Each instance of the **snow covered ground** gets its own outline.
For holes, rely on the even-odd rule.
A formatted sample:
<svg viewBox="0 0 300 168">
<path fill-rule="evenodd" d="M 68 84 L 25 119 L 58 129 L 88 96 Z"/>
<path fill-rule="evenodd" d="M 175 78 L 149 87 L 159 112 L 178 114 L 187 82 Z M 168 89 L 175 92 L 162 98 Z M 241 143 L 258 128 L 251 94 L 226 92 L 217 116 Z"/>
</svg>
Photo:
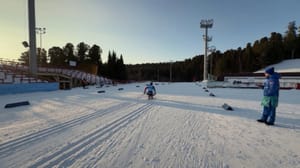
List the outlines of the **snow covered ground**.
<svg viewBox="0 0 300 168">
<path fill-rule="evenodd" d="M 280 90 L 280 103 L 277 109 L 277 119 L 274 127 L 255 122 L 260 116 L 261 109 L 260 102 L 263 90 L 255 89 L 237 89 L 221 88 L 211 89 L 207 93 L 199 84 L 191 83 L 160 83 L 156 86 L 158 93 L 154 100 L 147 100 L 146 96 L 142 94 L 145 83 L 130 84 L 98 88 L 91 86 L 87 89 L 77 88 L 71 90 L 7 95 L 0 96 L 0 168 L 19 167 L 90 167 L 113 168 L 124 168 L 128 167 L 139 168 L 157 167 L 162 168 L 243 168 L 300 168 L 300 90 Z M 30 106 L 22 106 L 14 108 L 4 108 L 5 104 L 26 100 L 30 101 Z M 225 103 L 231 105 L 235 111 L 226 111 L 221 106 Z M 211 91 L 216 97 L 208 96 Z M 105 93 L 96 93 L 100 90 L 105 90 Z"/>
</svg>

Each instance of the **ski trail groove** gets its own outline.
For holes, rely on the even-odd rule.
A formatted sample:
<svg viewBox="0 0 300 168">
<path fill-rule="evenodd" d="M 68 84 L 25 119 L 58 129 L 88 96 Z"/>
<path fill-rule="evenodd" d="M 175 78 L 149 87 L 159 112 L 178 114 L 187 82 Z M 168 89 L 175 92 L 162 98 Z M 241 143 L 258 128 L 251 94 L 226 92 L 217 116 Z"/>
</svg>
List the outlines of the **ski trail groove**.
<svg viewBox="0 0 300 168">
<path fill-rule="evenodd" d="M 96 117 L 100 117 L 112 112 L 120 108 L 121 107 L 128 106 L 131 104 L 127 102 L 123 102 L 125 103 L 118 104 L 113 106 L 106 109 L 100 110 L 93 113 L 76 118 L 68 121 L 45 129 L 25 136 L 0 144 L 0 158 L 2 158 L 11 154 L 19 150 L 21 149 L 19 148 L 24 148 L 24 146 L 31 143 L 54 134 L 83 123 L 95 118 Z"/>
<path fill-rule="evenodd" d="M 96 147 L 103 143 L 107 139 L 117 132 L 122 128 L 137 118 L 145 112 L 152 108 L 152 104 L 146 104 L 133 111 L 119 118 L 103 127 L 98 129 L 91 133 L 72 143 L 64 147 L 58 151 L 54 153 L 49 156 L 43 158 L 29 167 L 29 168 L 42 167 L 67 167 L 72 165 L 78 159 L 84 156 Z"/>
<path fill-rule="evenodd" d="M 105 155 L 106 153 L 110 151 L 115 147 L 118 142 L 116 139 L 112 139 L 112 143 L 111 141 L 108 146 L 102 148 L 104 149 L 102 150 L 96 154 L 95 159 L 91 160 L 89 160 L 87 165 L 86 165 L 83 167 L 90 168 L 96 167 L 98 166 L 99 168 L 99 165 L 96 165 L 97 163 L 101 161 L 101 160 Z M 139 134 L 136 139 L 135 142 L 136 140 L 136 145 L 134 146 L 137 146 L 137 142 L 138 142 L 141 136 L 141 134 Z M 149 113 L 146 114 L 146 119 L 143 120 L 147 120 L 149 116 Z M 145 124 L 143 121 L 142 125 L 143 123 L 142 130 L 145 130 L 144 129 L 144 124 Z M 119 167 L 114 165 L 114 166 L 111 167 Z M 135 153 L 133 152 L 128 152 L 131 153 Z M 144 131 L 142 131 L 140 131 L 142 132 Z M 121 157 L 120 155 L 119 157 Z"/>
</svg>

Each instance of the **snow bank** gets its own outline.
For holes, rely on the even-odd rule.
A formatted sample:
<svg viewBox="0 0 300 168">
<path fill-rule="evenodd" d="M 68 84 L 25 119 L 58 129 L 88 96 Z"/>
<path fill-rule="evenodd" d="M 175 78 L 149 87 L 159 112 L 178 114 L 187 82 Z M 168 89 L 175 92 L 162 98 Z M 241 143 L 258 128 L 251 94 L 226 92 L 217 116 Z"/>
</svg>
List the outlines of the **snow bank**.
<svg viewBox="0 0 300 168">
<path fill-rule="evenodd" d="M 285 60 L 277 64 L 271 65 L 266 67 L 266 68 L 273 67 L 274 67 L 276 72 L 282 73 L 291 72 L 296 72 L 300 73 L 300 59 L 292 59 L 288 60 Z M 264 72 L 264 69 L 260 70 L 255 73 L 260 73 Z"/>
</svg>

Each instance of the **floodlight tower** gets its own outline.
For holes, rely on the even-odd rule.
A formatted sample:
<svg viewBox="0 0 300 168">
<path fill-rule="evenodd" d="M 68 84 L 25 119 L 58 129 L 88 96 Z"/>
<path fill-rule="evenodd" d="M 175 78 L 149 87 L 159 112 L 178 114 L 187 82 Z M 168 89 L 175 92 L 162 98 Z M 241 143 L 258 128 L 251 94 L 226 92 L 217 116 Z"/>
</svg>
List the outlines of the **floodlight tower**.
<svg viewBox="0 0 300 168">
<path fill-rule="evenodd" d="M 28 8 L 29 26 L 29 45 L 30 49 L 29 56 L 29 71 L 32 75 L 36 75 L 37 73 L 37 65 L 36 48 L 36 41 L 35 24 L 35 0 L 28 0 Z"/>
<path fill-rule="evenodd" d="M 36 33 L 40 35 L 40 49 L 42 49 L 42 35 L 46 33 L 46 28 L 37 27 L 36 29 Z"/>
<path fill-rule="evenodd" d="M 204 28 L 205 30 L 205 35 L 203 35 L 203 38 L 205 42 L 205 48 L 204 63 L 203 78 L 203 80 L 207 80 L 208 73 L 207 72 L 207 56 L 208 46 L 208 42 L 212 40 L 212 37 L 208 37 L 208 28 L 212 28 L 213 24 L 213 19 L 208 19 L 210 20 L 201 20 L 200 24 L 200 28 Z"/>
<path fill-rule="evenodd" d="M 46 33 L 46 28 L 37 27 L 36 29 L 36 33 L 40 35 L 40 44 L 39 55 L 41 58 L 42 50 L 42 35 Z"/>
</svg>

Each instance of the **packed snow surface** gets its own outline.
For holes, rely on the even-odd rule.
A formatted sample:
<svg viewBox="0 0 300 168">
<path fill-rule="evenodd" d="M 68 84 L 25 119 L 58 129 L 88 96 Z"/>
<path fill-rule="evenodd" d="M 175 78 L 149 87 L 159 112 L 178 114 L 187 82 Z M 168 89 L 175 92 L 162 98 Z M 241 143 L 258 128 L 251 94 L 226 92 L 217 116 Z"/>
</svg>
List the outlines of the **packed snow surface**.
<svg viewBox="0 0 300 168">
<path fill-rule="evenodd" d="M 274 126 L 269 126 L 255 121 L 260 117 L 262 108 L 260 102 L 262 95 L 262 89 L 240 89 L 218 88 L 205 90 L 200 83 L 159 83 L 155 85 L 158 93 L 153 100 L 148 100 L 142 92 L 146 83 L 98 87 L 89 85 L 89 89 L 77 88 L 71 90 L 5 95 L 0 96 L 0 168 L 21 167 L 58 167 L 141 168 L 243 168 L 300 168 L 300 90 L 281 90 L 279 107 L 277 109 L 277 119 Z M 30 105 L 11 108 L 4 108 L 5 104 L 29 100 Z M 222 108 L 223 103 L 230 105 L 235 111 L 227 111 Z M 212 92 L 216 97 L 209 96 Z M 101 93 L 97 91 L 106 91 Z"/>
</svg>

